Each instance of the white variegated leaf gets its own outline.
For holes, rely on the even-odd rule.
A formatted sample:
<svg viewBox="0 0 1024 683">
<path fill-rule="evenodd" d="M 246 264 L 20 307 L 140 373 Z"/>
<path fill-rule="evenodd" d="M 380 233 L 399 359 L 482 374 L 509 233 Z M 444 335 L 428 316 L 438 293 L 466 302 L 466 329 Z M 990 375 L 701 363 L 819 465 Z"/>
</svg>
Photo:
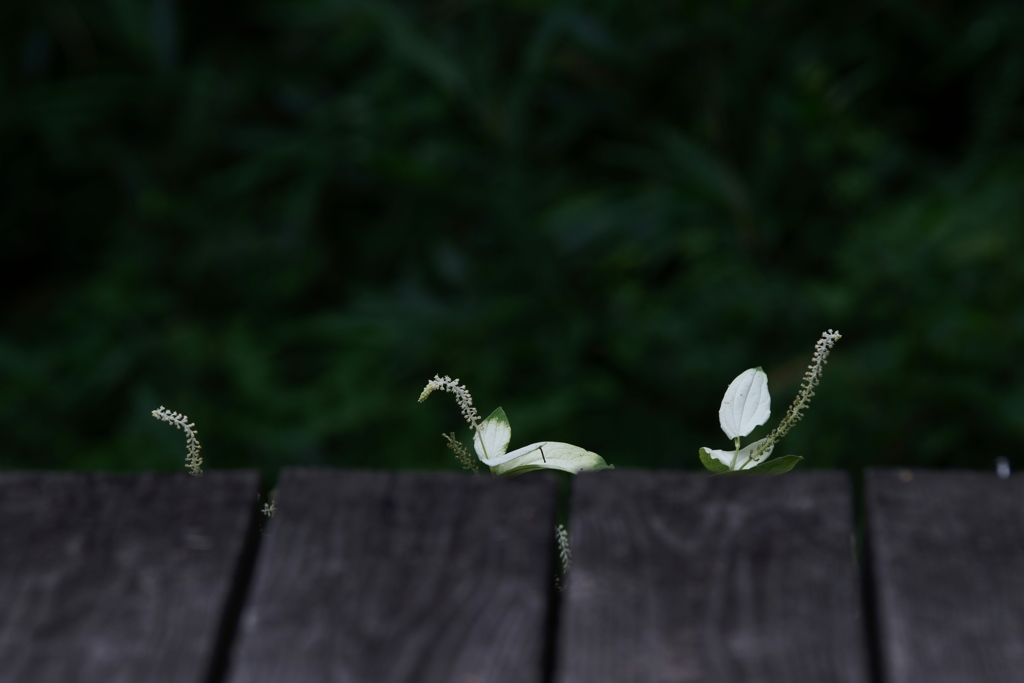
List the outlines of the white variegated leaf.
<svg viewBox="0 0 1024 683">
<path fill-rule="evenodd" d="M 492 466 L 492 472 L 496 475 L 509 476 L 540 469 L 547 469 L 564 471 L 574 474 L 584 471 L 594 471 L 614 468 L 606 463 L 602 457 L 597 454 L 567 443 L 555 442 L 539 442 L 506 454 L 514 457 L 510 459 L 502 458 L 503 462 Z"/>
<path fill-rule="evenodd" d="M 493 468 L 525 455 L 539 448 L 546 447 L 549 442 L 538 442 L 495 457 L 486 459 L 480 458 L 483 463 Z"/>
<path fill-rule="evenodd" d="M 731 469 L 734 461 L 734 451 L 720 450 L 705 447 L 701 449 L 706 452 L 710 457 L 722 463 Z"/>
<path fill-rule="evenodd" d="M 767 385 L 767 377 L 762 369 L 759 367 L 746 370 L 734 379 L 727 389 L 720 407 L 720 420 L 721 428 L 730 439 L 747 436 L 754 428 L 765 423 L 770 415 L 770 396 Z"/>
<path fill-rule="evenodd" d="M 499 407 L 480 423 L 479 427 L 474 435 L 474 447 L 479 459 L 489 466 L 494 462 L 505 462 L 501 458 L 505 455 L 511 438 L 511 427 L 503 408 Z"/>
<path fill-rule="evenodd" d="M 719 474 L 731 471 L 728 466 L 721 462 L 716 458 L 712 458 L 710 454 L 710 449 L 702 448 L 698 452 L 700 461 L 707 470 L 714 474 Z"/>
<path fill-rule="evenodd" d="M 735 450 L 716 450 L 704 448 L 710 457 L 720 462 L 732 470 L 735 465 L 736 470 L 743 470 L 750 469 L 754 467 L 768 459 L 774 449 L 774 445 L 770 446 L 755 459 L 751 458 L 754 452 L 764 443 L 765 439 L 761 439 L 741 449 L 734 459 Z"/>
</svg>

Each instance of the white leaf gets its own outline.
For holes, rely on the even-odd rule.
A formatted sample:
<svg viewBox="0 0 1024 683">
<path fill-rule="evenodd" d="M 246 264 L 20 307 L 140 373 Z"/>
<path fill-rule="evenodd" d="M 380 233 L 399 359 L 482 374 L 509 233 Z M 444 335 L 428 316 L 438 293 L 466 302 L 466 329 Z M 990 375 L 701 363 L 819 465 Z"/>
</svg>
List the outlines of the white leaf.
<svg viewBox="0 0 1024 683">
<path fill-rule="evenodd" d="M 734 379 L 726 391 L 720 409 L 720 423 L 723 430 L 730 439 L 747 436 L 754 428 L 765 423 L 770 415 L 770 396 L 767 386 L 767 374 L 759 367 L 746 370 Z"/>
<path fill-rule="evenodd" d="M 489 466 L 506 454 L 511 436 L 511 427 L 506 415 L 500 406 L 495 411 L 480 423 L 479 427 L 474 435 L 474 447 L 479 459 Z"/>
<path fill-rule="evenodd" d="M 564 471 L 575 474 L 582 471 L 594 471 L 614 468 L 606 463 L 602 457 L 597 454 L 567 443 L 555 442 L 538 442 L 509 453 L 496 466 L 492 466 L 492 472 L 496 475 L 514 475 L 538 469 L 547 469 Z M 513 456 L 510 460 L 507 456 Z"/>
<path fill-rule="evenodd" d="M 754 453 L 766 439 L 762 439 L 748 445 L 740 449 L 734 460 L 735 451 L 715 450 L 704 448 L 710 456 L 732 469 L 741 470 L 749 469 L 763 462 L 768 459 L 774 449 L 774 445 L 770 446 L 755 459 L 751 458 Z"/>
<path fill-rule="evenodd" d="M 523 447 L 507 453 L 503 453 L 492 458 L 486 458 L 480 457 L 481 461 L 490 467 L 494 467 L 508 462 L 514 459 L 547 446 L 548 442 L 538 442 L 529 446 Z M 536 457 L 540 458 L 540 454 Z"/>
<path fill-rule="evenodd" d="M 709 456 L 717 460 L 731 469 L 734 460 L 733 456 L 735 451 L 718 450 L 705 447 L 702 449 L 707 452 Z"/>
</svg>

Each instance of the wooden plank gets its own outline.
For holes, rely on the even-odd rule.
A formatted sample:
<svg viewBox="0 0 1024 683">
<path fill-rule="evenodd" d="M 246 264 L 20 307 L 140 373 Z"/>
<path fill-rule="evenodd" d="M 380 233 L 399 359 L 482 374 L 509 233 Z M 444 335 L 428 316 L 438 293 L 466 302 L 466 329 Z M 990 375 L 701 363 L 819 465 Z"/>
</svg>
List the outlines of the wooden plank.
<svg viewBox="0 0 1024 683">
<path fill-rule="evenodd" d="M 867 475 L 866 497 L 869 547 L 882 670 L 888 683 L 992 683 L 1021 681 L 1024 676 L 1024 478 L 999 479 L 993 473 L 907 470 L 871 470 Z"/>
<path fill-rule="evenodd" d="M 217 642 L 230 627 L 230 607 L 237 578 L 252 544 L 259 479 L 257 473 L 210 473 L 201 476 L 171 475 L 120 476 L 96 474 L 0 473 L 0 680 L 21 683 L 199 683 L 207 681 L 218 661 Z"/>
<path fill-rule="evenodd" d="M 254 594 L 244 612 L 229 680 L 235 683 L 538 683 L 542 680 L 554 570 L 553 555 L 556 489 L 553 481 L 535 474 L 508 480 L 463 475 L 287 470 L 280 480 L 278 507 L 256 569 Z"/>
<path fill-rule="evenodd" d="M 868 670 L 853 545 L 853 517 L 848 479 L 844 474 L 796 472 L 773 478 L 721 477 L 675 472 L 614 471 L 578 475 L 573 493 L 571 537 L 574 560 L 563 601 L 556 682 L 565 683 L 789 683 L 800 682 L 865 683 Z"/>
</svg>

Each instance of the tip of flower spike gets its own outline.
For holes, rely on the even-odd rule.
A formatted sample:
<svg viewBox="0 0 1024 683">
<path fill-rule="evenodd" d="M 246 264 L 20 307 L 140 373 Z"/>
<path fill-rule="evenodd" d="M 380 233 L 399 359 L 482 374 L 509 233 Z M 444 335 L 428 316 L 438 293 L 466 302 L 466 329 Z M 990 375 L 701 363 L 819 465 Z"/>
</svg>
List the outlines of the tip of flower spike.
<svg viewBox="0 0 1024 683">
<path fill-rule="evenodd" d="M 439 375 L 435 375 L 435 377 L 428 382 L 421 393 L 418 399 L 418 402 L 422 403 L 428 398 L 431 393 L 438 389 L 442 389 L 446 387 L 446 379 L 449 383 L 451 381 L 447 376 L 442 379 Z M 456 385 L 459 380 L 455 380 Z"/>
<path fill-rule="evenodd" d="M 448 376 L 435 375 L 428 383 L 419 397 L 419 402 L 423 402 L 434 390 L 442 390 L 454 394 L 457 402 L 461 409 L 463 416 L 474 430 L 478 426 L 479 416 L 473 404 L 472 397 L 466 387 L 459 384 L 459 378 L 453 380 Z"/>
</svg>

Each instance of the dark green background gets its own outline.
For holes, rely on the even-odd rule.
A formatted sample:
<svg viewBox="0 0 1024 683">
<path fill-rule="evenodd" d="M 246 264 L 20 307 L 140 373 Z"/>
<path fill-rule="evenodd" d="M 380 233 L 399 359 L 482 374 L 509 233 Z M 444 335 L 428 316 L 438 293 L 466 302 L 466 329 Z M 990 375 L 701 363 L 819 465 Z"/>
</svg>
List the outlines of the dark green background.
<svg viewBox="0 0 1024 683">
<path fill-rule="evenodd" d="M 514 428 L 512 448 L 542 439 L 568 441 L 598 452 L 619 467 L 696 468 L 699 446 L 727 448 L 716 414 L 728 381 L 749 366 L 765 367 L 774 397 L 772 427 L 790 402 L 821 330 L 843 332 L 808 416 L 776 451 L 807 456 L 806 466 L 858 468 L 867 464 L 990 467 L 996 454 L 1020 464 L 1024 421 L 1024 116 L 1024 6 L 1019 2 L 891 2 L 608 0 L 601 2 L 116 0 L 0 3 L 0 278 L 0 468 L 181 470 L 185 438 L 149 415 L 159 405 L 187 413 L 198 425 L 208 468 L 316 465 L 455 469 L 439 432 L 465 428 L 449 395 L 415 400 L 433 373 L 456 375 L 469 385 L 483 414 L 503 404 Z"/>
</svg>

